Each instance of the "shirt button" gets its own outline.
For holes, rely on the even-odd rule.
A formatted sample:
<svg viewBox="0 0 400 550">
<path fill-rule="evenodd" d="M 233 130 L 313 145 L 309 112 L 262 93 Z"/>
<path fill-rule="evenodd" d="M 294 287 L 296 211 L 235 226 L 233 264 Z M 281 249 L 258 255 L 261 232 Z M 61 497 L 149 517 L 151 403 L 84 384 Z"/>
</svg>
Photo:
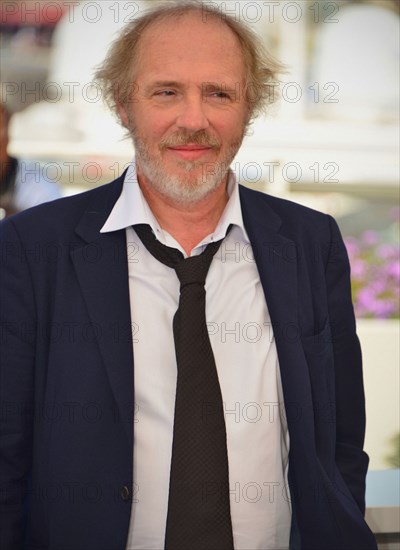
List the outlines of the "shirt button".
<svg viewBox="0 0 400 550">
<path fill-rule="evenodd" d="M 122 500 L 127 501 L 129 500 L 130 495 L 130 491 L 128 487 L 126 485 L 121 488 L 120 493 Z"/>
</svg>

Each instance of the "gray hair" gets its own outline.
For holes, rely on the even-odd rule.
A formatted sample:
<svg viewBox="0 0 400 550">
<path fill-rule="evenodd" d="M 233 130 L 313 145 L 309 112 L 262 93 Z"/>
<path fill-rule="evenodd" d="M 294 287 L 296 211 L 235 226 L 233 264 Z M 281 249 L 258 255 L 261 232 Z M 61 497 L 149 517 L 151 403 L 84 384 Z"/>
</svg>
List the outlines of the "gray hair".
<svg viewBox="0 0 400 550">
<path fill-rule="evenodd" d="M 155 22 L 182 16 L 192 12 L 200 12 L 204 22 L 210 17 L 219 19 L 230 28 L 240 43 L 247 73 L 245 79 L 244 93 L 249 109 L 249 122 L 265 111 L 277 98 L 276 87 L 279 73 L 283 71 L 284 67 L 266 51 L 259 36 L 246 25 L 225 14 L 213 5 L 205 4 L 198 0 L 169 1 L 152 7 L 125 27 L 118 38 L 113 42 L 104 61 L 96 70 L 95 78 L 102 90 L 104 100 L 120 121 L 117 104 L 126 105 L 129 101 L 132 90 L 132 72 L 137 61 L 140 42 L 143 32 Z"/>
</svg>

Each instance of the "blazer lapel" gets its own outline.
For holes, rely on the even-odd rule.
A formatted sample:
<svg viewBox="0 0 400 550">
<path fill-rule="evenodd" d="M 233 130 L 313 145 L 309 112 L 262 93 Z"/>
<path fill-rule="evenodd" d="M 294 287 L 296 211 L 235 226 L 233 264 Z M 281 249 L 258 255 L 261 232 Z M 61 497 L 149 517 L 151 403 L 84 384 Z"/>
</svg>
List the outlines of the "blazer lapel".
<svg viewBox="0 0 400 550">
<path fill-rule="evenodd" d="M 311 391 L 308 371 L 301 342 L 298 309 L 297 247 L 296 243 L 282 234 L 282 220 L 268 204 L 267 195 L 261 200 L 260 195 L 240 186 L 241 203 L 244 223 L 252 245 L 271 320 L 275 338 L 279 360 L 287 416 L 292 441 L 300 426 L 299 413 L 302 417 L 302 421 L 312 421 Z"/>
<path fill-rule="evenodd" d="M 71 253 L 71 257 L 93 326 L 100 329 L 95 331 L 110 383 L 121 418 L 125 427 L 130 444 L 132 444 L 132 426 L 133 418 L 126 417 L 133 413 L 134 398 L 133 373 L 133 357 L 127 259 L 125 230 L 102 234 L 100 231 L 121 191 L 124 175 L 111 185 L 108 192 L 96 197 L 94 203 L 90 204 L 75 231 L 84 241 L 81 247 L 76 247 Z"/>
</svg>

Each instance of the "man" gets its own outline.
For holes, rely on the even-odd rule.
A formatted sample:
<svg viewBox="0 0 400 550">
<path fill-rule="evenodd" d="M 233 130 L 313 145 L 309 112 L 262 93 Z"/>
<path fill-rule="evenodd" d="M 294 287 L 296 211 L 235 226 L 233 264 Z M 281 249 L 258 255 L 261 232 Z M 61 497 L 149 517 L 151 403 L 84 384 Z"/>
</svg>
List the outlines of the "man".
<svg viewBox="0 0 400 550">
<path fill-rule="evenodd" d="M 0 134 L 1 138 L 0 145 L 0 219 L 16 213 L 20 211 L 61 197 L 61 191 L 57 184 L 45 177 L 41 172 L 38 162 L 16 158 L 11 156 L 8 150 L 10 121 L 12 116 L 7 110 L 5 105 L 0 100 Z"/>
<path fill-rule="evenodd" d="M 262 56 L 253 35 L 241 25 L 195 2 L 168 3 L 133 22 L 114 45 L 98 76 L 112 105 L 134 140 L 137 159 L 124 175 L 107 186 L 18 215 L 3 224 L 2 320 L 3 324 L 1 482 L 2 543 L 5 548 L 43 548 L 55 550 L 174 549 L 375 549 L 374 538 L 364 521 L 364 482 L 368 459 L 363 452 L 364 408 L 360 352 L 351 305 L 347 256 L 336 224 L 329 216 L 239 187 L 228 169 L 250 121 L 262 107 L 262 98 L 273 80 L 278 64 Z M 247 330 L 264 329 L 260 337 Z"/>
</svg>

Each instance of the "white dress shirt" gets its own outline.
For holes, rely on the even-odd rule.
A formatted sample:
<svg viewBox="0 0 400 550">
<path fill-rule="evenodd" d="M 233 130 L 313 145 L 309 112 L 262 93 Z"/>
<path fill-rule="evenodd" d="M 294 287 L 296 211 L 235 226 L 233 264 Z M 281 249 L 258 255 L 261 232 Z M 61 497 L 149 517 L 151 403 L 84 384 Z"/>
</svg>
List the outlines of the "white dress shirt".
<svg viewBox="0 0 400 550">
<path fill-rule="evenodd" d="M 231 223 L 232 229 L 213 258 L 206 281 L 206 318 L 223 398 L 227 436 L 231 514 L 235 550 L 276 550 L 289 548 L 291 512 L 287 479 L 289 440 L 285 414 L 277 351 L 265 298 L 249 240 L 243 223 L 238 186 L 231 172 L 228 184 L 229 200 L 214 233 L 208 236 L 192 250 L 191 255 L 199 254 L 210 241 L 222 239 Z M 179 299 L 179 281 L 174 271 L 154 258 L 141 243 L 131 225 L 147 222 L 162 243 L 185 252 L 175 239 L 161 228 L 141 192 L 133 162 L 126 175 L 122 192 L 101 232 L 108 232 L 126 228 L 131 317 L 134 328 L 134 365 L 135 405 L 133 475 L 135 487 L 127 550 L 163 550 L 164 544 L 168 499 L 177 370 L 172 325 Z"/>
</svg>

